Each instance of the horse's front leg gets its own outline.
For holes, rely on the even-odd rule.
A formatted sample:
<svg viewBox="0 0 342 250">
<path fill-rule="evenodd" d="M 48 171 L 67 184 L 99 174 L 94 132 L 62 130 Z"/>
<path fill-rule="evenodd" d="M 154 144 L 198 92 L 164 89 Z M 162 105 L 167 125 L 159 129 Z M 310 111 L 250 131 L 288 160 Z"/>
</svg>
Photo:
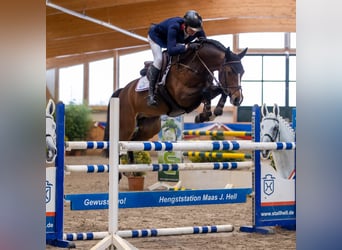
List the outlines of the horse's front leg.
<svg viewBox="0 0 342 250">
<path fill-rule="evenodd" d="M 202 113 L 198 114 L 195 118 L 195 123 L 200 123 L 204 122 L 209 121 L 211 116 L 212 116 L 211 107 L 211 103 L 210 99 L 208 100 L 204 100 L 204 104 Z"/>
<path fill-rule="evenodd" d="M 217 105 L 214 110 L 214 114 L 215 116 L 219 116 L 223 114 L 223 109 L 225 105 L 227 97 L 227 95 L 223 93 L 222 92 L 221 97 Z"/>
<path fill-rule="evenodd" d="M 204 101 L 204 108 L 202 113 L 196 116 L 195 121 L 198 122 L 202 122 L 211 120 L 215 119 L 212 117 L 211 106 L 211 100 L 216 97 L 216 96 L 221 95 L 221 97 L 216 107 L 215 106 L 214 114 L 215 116 L 219 116 L 223 114 L 223 110 L 227 97 L 227 95 L 223 93 L 222 89 L 219 86 L 215 85 L 211 85 L 203 91 Z"/>
</svg>

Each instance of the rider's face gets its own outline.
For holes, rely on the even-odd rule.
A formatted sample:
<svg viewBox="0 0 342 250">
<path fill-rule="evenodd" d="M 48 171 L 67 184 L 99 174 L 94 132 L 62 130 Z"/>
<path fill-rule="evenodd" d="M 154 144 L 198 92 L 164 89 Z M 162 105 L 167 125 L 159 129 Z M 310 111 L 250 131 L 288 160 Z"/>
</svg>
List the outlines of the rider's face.
<svg viewBox="0 0 342 250">
<path fill-rule="evenodd" d="M 195 34 L 197 32 L 193 30 L 192 31 L 191 27 L 188 26 L 186 29 L 187 34 L 189 34 L 191 36 Z"/>
</svg>

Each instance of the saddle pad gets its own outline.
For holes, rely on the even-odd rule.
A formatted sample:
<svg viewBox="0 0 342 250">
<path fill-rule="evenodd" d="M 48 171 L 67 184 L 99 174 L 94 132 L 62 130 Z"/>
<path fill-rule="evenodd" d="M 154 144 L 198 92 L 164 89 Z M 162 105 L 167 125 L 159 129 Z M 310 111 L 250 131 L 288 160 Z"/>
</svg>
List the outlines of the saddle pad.
<svg viewBox="0 0 342 250">
<path fill-rule="evenodd" d="M 136 92 L 140 92 L 143 91 L 148 90 L 149 86 L 149 81 L 146 76 L 144 76 L 140 78 L 136 86 Z"/>
</svg>

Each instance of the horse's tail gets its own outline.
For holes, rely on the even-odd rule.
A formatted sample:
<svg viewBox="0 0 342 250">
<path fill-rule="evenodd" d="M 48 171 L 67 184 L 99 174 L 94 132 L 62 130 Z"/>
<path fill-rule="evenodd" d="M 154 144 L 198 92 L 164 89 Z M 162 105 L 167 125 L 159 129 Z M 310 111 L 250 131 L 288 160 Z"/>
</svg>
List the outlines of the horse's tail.
<svg viewBox="0 0 342 250">
<path fill-rule="evenodd" d="M 110 108 L 110 100 L 107 107 L 106 121 L 106 125 L 104 131 L 104 141 L 109 141 L 109 136 L 110 126 L 109 122 Z M 119 88 L 121 89 L 116 90 L 112 95 L 110 99 L 115 97 L 119 97 L 120 91 L 121 93 L 122 88 Z M 109 151 L 110 150 L 106 149 L 104 151 L 107 158 L 109 157 Z"/>
</svg>

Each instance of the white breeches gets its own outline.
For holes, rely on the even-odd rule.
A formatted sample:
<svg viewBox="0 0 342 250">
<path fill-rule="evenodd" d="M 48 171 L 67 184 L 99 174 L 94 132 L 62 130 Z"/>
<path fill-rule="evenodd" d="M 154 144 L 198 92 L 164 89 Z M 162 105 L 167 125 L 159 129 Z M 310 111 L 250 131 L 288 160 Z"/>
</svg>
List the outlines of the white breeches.
<svg viewBox="0 0 342 250">
<path fill-rule="evenodd" d="M 149 37 L 151 36 L 148 36 L 148 38 L 152 52 L 154 60 L 153 59 L 153 64 L 156 68 L 160 70 L 162 65 L 162 48 Z"/>
</svg>

